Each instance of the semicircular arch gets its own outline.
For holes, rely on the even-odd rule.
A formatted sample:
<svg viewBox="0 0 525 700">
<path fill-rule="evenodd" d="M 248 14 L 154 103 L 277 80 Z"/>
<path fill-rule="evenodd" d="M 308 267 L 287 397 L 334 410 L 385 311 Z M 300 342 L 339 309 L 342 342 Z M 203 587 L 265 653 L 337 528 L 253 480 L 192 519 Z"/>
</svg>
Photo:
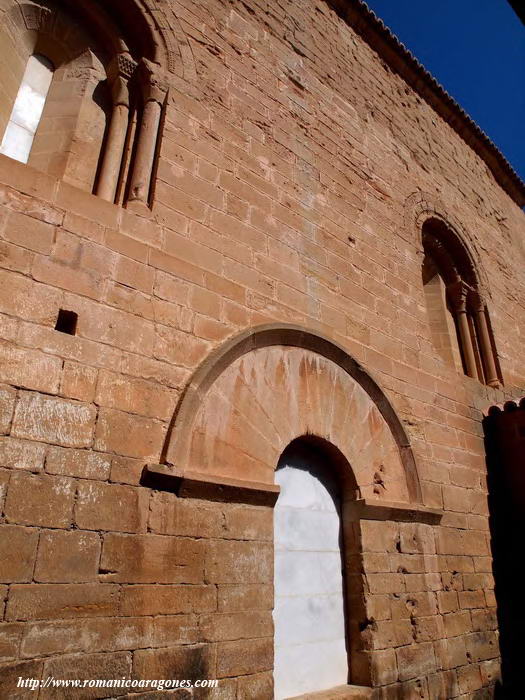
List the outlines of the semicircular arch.
<svg viewBox="0 0 525 700">
<path fill-rule="evenodd" d="M 374 379 L 338 344 L 326 337 L 299 326 L 270 324 L 250 329 L 231 339 L 214 351 L 196 371 L 178 403 L 166 440 L 161 461 L 183 471 L 196 471 L 216 476 L 273 483 L 273 474 L 281 453 L 290 442 L 303 435 L 313 435 L 332 443 L 345 457 L 353 470 L 361 497 L 378 497 L 392 501 L 421 502 L 421 493 L 415 459 L 404 427 L 387 398 Z"/>
<path fill-rule="evenodd" d="M 423 225 L 431 219 L 448 230 L 448 234 L 454 246 L 458 249 L 468 262 L 476 277 L 479 293 L 486 299 L 490 298 L 490 290 L 487 277 L 476 242 L 461 223 L 450 213 L 439 199 L 429 193 L 418 191 L 411 195 L 405 200 L 404 215 L 404 227 L 407 238 L 415 244 L 419 252 L 423 255 Z"/>
</svg>

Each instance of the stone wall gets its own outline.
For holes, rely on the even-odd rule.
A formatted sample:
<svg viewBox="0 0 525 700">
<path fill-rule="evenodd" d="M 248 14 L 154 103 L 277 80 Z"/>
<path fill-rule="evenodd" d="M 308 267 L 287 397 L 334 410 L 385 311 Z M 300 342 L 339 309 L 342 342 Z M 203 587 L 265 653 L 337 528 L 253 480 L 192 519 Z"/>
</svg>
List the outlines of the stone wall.
<svg viewBox="0 0 525 700">
<path fill-rule="evenodd" d="M 180 48 L 185 73 L 171 75 L 151 212 L 138 215 L 0 155 L 1 466 L 0 597 L 4 602 L 0 636 L 3 684 L 20 677 L 219 677 L 220 691 L 180 691 L 174 697 L 272 698 L 272 508 L 185 498 L 140 484 L 144 464 L 160 462 L 175 406 L 197 367 L 228 338 L 262 324 L 298 324 L 332 339 L 371 374 L 402 421 L 416 460 L 423 506 L 444 511 L 440 525 L 364 519 L 351 525 L 353 564 L 349 596 L 356 610 L 351 682 L 376 686 L 375 697 L 469 698 L 489 696 L 499 669 L 489 538 L 486 477 L 481 408 L 524 393 L 525 379 L 520 351 L 523 328 L 523 214 L 472 148 L 322 0 L 294 2 L 172 0 L 164 19 Z M 489 290 L 488 306 L 505 387 L 497 391 L 461 375 L 443 361 L 434 346 L 425 311 L 419 219 L 421 212 L 436 212 L 462 232 Z M 54 330 L 60 308 L 79 314 L 75 335 Z M 36 697 L 32 691 L 17 689 L 9 697 Z"/>
</svg>

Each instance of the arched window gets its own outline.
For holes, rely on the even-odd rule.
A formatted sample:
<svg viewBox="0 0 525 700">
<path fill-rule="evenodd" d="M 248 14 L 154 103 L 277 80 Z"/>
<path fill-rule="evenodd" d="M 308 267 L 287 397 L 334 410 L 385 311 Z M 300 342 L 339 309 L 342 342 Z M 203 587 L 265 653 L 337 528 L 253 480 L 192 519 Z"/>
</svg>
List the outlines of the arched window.
<svg viewBox="0 0 525 700">
<path fill-rule="evenodd" d="M 347 684 L 349 675 L 346 639 L 342 547 L 341 506 L 338 484 L 330 464 L 324 453 L 301 441 L 294 441 L 281 456 L 276 474 L 276 482 L 282 487 L 274 512 L 275 580 L 275 600 L 274 617 L 275 629 L 275 656 L 274 667 L 275 699 L 279 700 Z"/>
<path fill-rule="evenodd" d="M 113 202 L 147 206 L 151 203 L 153 170 L 158 144 L 161 115 L 166 96 L 166 88 L 161 68 L 157 63 L 158 45 L 146 20 L 133 0 L 119 2 L 118 6 L 96 0 L 80 0 L 73 4 L 44 0 L 7 0 L 5 12 L 0 7 L 0 59 L 5 69 L 0 74 L 0 152 Z"/>
<path fill-rule="evenodd" d="M 497 361 L 487 308 L 481 292 L 477 275 L 469 254 L 456 234 L 440 219 L 430 218 L 423 224 L 422 235 L 424 254 L 422 273 L 427 314 L 433 345 L 444 361 L 456 370 L 491 386 L 500 386 L 501 376 Z"/>
<path fill-rule="evenodd" d="M 45 103 L 54 72 L 54 66 L 47 58 L 41 55 L 35 54 L 29 58 L 15 102 L 0 147 L 0 152 L 14 159 L 24 163 L 28 161 L 37 128 L 40 122 Z"/>
</svg>

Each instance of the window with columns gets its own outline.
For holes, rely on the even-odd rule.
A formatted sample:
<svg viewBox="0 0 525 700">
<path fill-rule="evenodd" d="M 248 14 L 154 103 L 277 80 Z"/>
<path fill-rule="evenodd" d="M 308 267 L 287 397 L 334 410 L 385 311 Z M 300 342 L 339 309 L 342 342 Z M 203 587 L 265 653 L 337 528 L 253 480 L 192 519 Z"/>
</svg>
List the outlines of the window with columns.
<svg viewBox="0 0 525 700">
<path fill-rule="evenodd" d="M 4 69 L 0 75 L 0 153 L 50 174 L 108 201 L 139 208 L 151 205 L 153 175 L 167 88 L 158 53 L 158 43 L 146 21 L 123 0 L 114 5 L 93 0 L 81 0 L 70 5 L 47 0 L 40 2 L 13 0 L 0 7 L 0 44 Z"/>
<path fill-rule="evenodd" d="M 430 218 L 423 224 L 422 235 L 424 255 L 422 275 L 427 313 L 433 345 L 447 364 L 466 375 L 490 386 L 497 387 L 502 383 L 488 311 L 477 273 L 469 253 L 455 232 L 440 219 Z"/>
</svg>

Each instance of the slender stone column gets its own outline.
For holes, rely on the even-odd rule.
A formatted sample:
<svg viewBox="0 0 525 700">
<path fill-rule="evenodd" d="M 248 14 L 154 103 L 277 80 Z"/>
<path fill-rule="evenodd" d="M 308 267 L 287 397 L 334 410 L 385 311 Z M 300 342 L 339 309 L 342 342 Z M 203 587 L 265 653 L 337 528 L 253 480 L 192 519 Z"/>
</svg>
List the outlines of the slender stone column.
<svg viewBox="0 0 525 700">
<path fill-rule="evenodd" d="M 121 54 L 114 59 L 108 71 L 112 89 L 113 107 L 96 193 L 100 197 L 110 202 L 114 201 L 121 168 L 129 121 L 129 96 L 128 81 L 136 67 L 136 63 L 128 56 Z"/>
<path fill-rule="evenodd" d="M 470 290 L 463 282 L 459 281 L 448 289 L 454 304 L 463 355 L 465 361 L 467 376 L 478 379 L 477 367 L 467 313 L 467 297 Z"/>
<path fill-rule="evenodd" d="M 150 62 L 143 59 L 140 66 L 142 82 L 144 93 L 144 106 L 140 126 L 129 195 L 128 204 L 148 205 L 148 201 L 153 167 L 163 104 L 164 104 L 167 88 L 161 81 L 156 71 L 156 66 Z"/>
<path fill-rule="evenodd" d="M 499 378 L 497 372 L 486 317 L 485 306 L 481 299 L 478 299 L 474 313 L 481 355 L 486 375 L 486 381 L 488 385 L 495 388 L 500 386 Z"/>
</svg>

